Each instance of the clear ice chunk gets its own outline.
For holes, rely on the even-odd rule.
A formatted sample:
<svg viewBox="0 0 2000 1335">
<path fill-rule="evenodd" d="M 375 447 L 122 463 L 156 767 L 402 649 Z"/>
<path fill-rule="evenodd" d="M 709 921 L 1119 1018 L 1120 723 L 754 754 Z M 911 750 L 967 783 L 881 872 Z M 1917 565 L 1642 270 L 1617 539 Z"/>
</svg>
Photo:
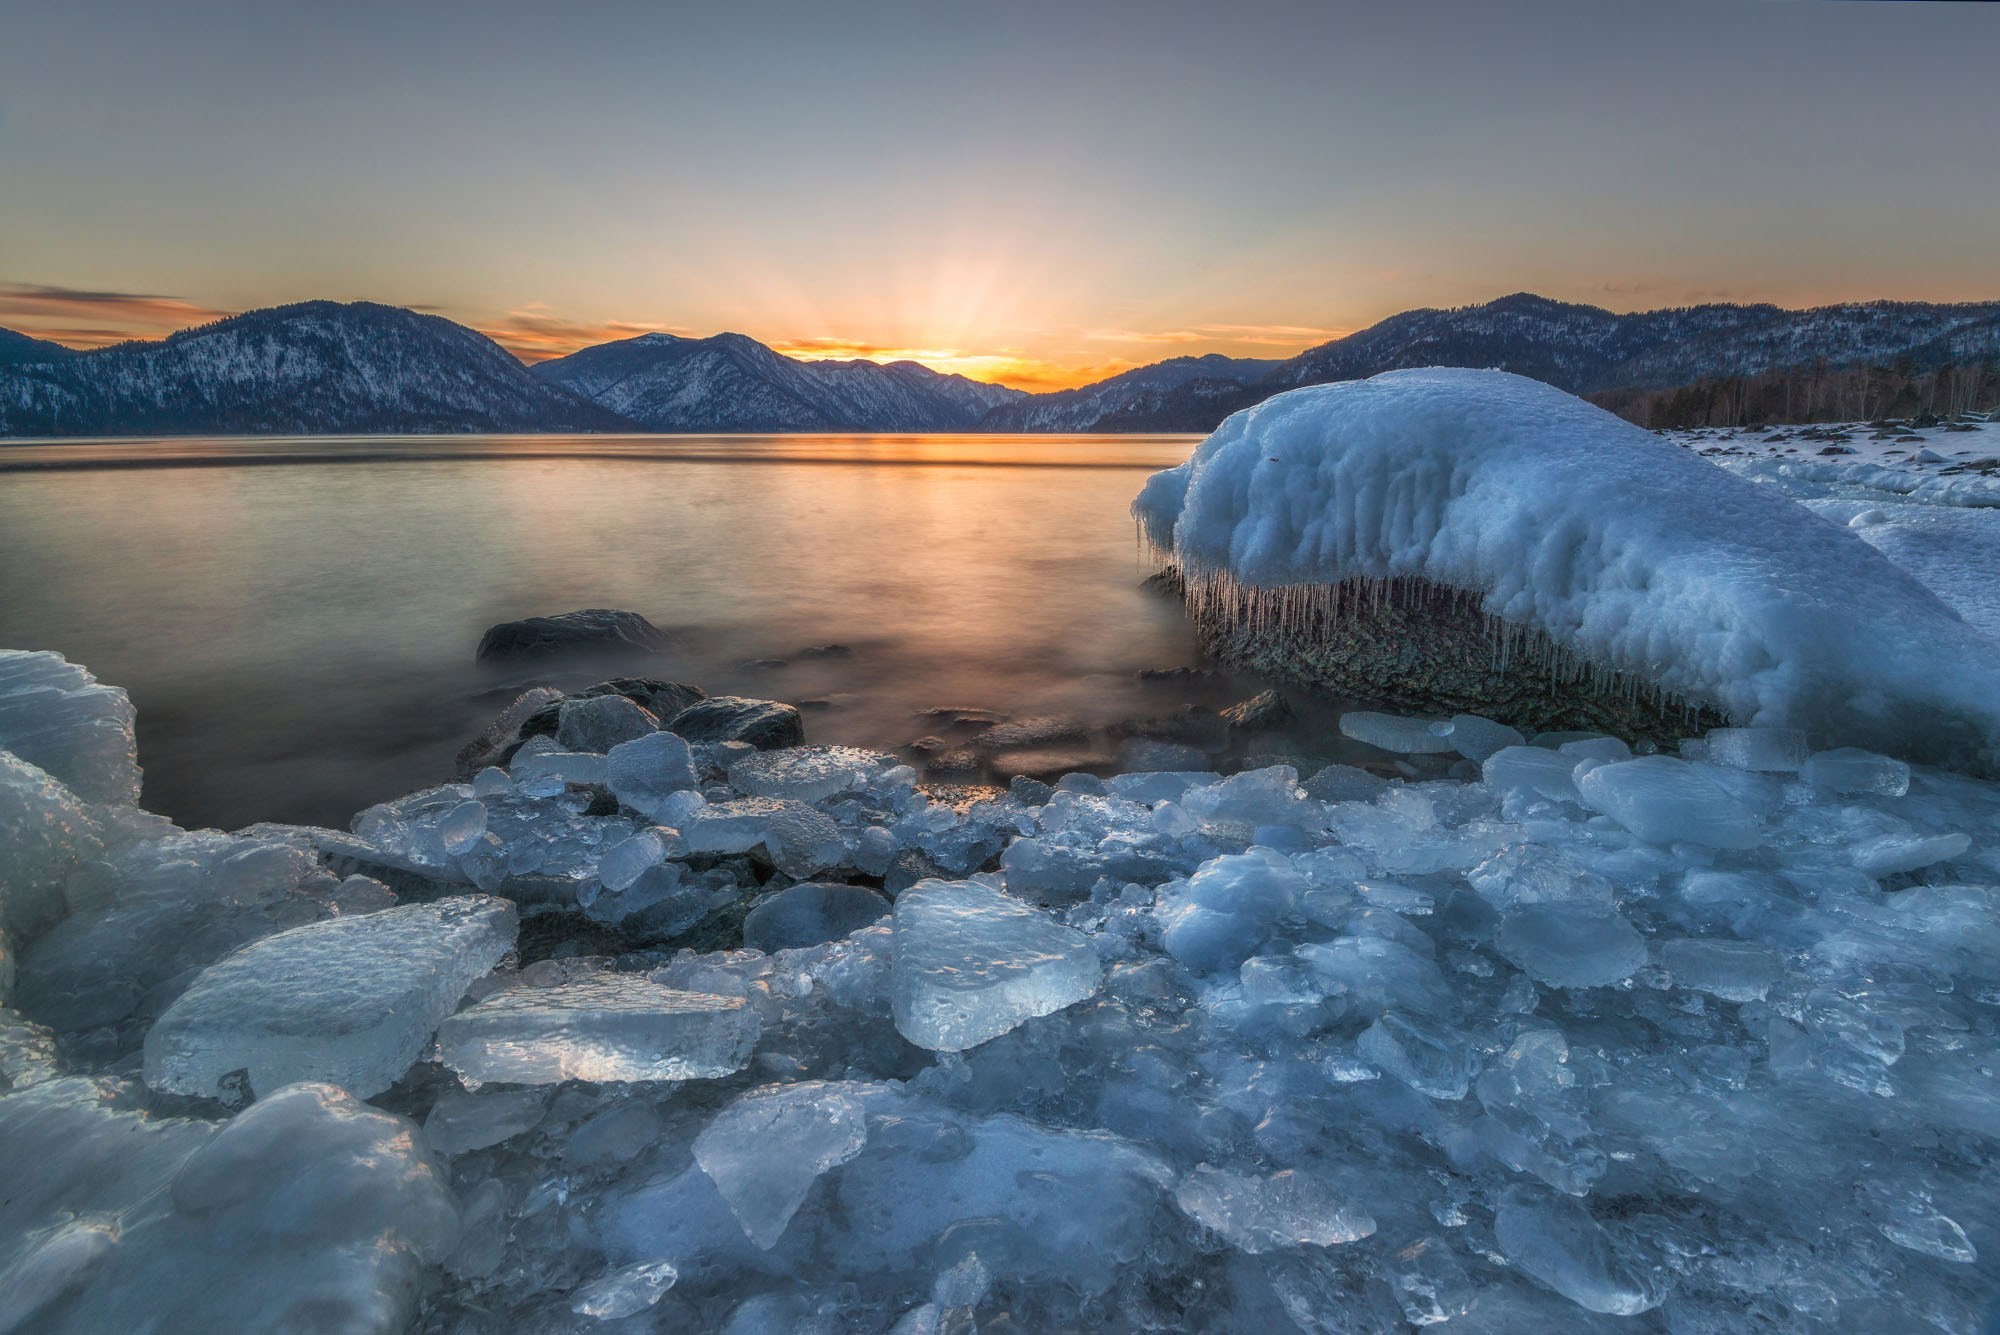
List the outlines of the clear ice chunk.
<svg viewBox="0 0 2000 1335">
<path fill-rule="evenodd" d="M 962 1051 L 1006 1032 L 1031 1018 L 1052 1013 L 1093 995 L 1099 987 L 1101 965 L 1092 940 L 1013 898 L 972 881 L 925 880 L 903 892 L 895 901 L 891 1000 L 896 1027 L 910 1042 L 934 1051 Z"/>
<path fill-rule="evenodd" d="M 840 1083 L 808 1082 L 750 1092 L 725 1107 L 694 1140 L 695 1162 L 711 1178 L 748 1238 L 763 1250 L 774 1247 L 820 1174 L 859 1155 L 868 1138 L 865 1102 Z"/>
<path fill-rule="evenodd" d="M 246 1071 L 251 1091 L 260 1096 L 294 1081 L 326 1081 L 365 1099 L 387 1089 L 415 1063 L 435 1030 L 475 980 L 489 972 L 514 945 L 517 918 L 511 902 L 485 896 L 464 896 L 302 925 L 255 942 L 207 968 L 154 1024 L 144 1039 L 144 1071 L 147 1085 L 167 1092 L 215 1097 L 233 1072 Z"/>
<path fill-rule="evenodd" d="M 1444 724 L 1435 724 L 1431 727 L 1450 743 L 1451 748 L 1466 759 L 1482 763 L 1491 756 L 1506 748 L 1525 744 L 1526 738 L 1516 729 L 1479 715 L 1459 714 Z"/>
<path fill-rule="evenodd" d="M 891 905 L 885 897 L 867 887 L 809 882 L 789 887 L 758 903 L 743 920 L 743 945 L 769 954 L 839 940 L 890 915 Z"/>
<path fill-rule="evenodd" d="M 1462 1036 L 1440 1024 L 1393 1011 L 1384 1012 L 1356 1041 L 1360 1053 L 1388 1074 L 1431 1098 L 1450 1101 L 1465 1097 L 1477 1068 L 1477 1060 Z"/>
<path fill-rule="evenodd" d="M 1904 795 L 1909 789 L 1911 771 L 1909 765 L 1893 758 L 1857 748 L 1838 748 L 1811 754 L 1801 766 L 1800 776 L 1806 783 L 1844 793 L 1862 793 L 1896 797 Z"/>
<path fill-rule="evenodd" d="M 646 737 L 659 729 L 659 720 L 651 713 L 623 695 L 610 694 L 562 702 L 556 739 L 564 749 L 575 752 L 606 753 L 620 745 Z"/>
<path fill-rule="evenodd" d="M 1666 942 L 1661 948 L 1661 961 L 1677 986 L 1708 993 L 1730 1002 L 1761 1001 L 1783 976 L 1782 959 L 1770 948 L 1750 942 L 1685 938 Z"/>
<path fill-rule="evenodd" d="M 1628 977 L 1647 961 L 1646 941 L 1625 917 L 1614 911 L 1559 904 L 1527 904 L 1512 911 L 1503 919 L 1496 939 L 1500 952 L 1540 983 L 1553 987 L 1582 988 L 1607 986 Z"/>
<path fill-rule="evenodd" d="M 1183 1212 L 1249 1255 L 1298 1246 L 1325 1247 L 1353 1242 L 1373 1234 L 1377 1224 L 1367 1212 L 1348 1203 L 1323 1179 L 1291 1169 L 1268 1175 L 1240 1173 L 1203 1164 L 1181 1181 L 1174 1198 Z"/>
<path fill-rule="evenodd" d="M 1338 722 L 1340 732 L 1347 737 L 1392 753 L 1407 754 L 1444 754 L 1456 751 L 1456 744 L 1448 733 L 1441 735 L 1433 729 L 1433 720 L 1366 711 L 1342 713 Z"/>
<path fill-rule="evenodd" d="M 450 1017 L 438 1030 L 439 1057 L 467 1083 L 552 1084 L 572 1080 L 595 1082 L 672 1081 L 718 1078 L 747 1066 L 761 1029 L 759 1015 L 740 998 L 673 990 L 633 974 L 604 974 L 547 988 L 521 987 L 502 992 Z"/>
<path fill-rule="evenodd" d="M 776 750 L 755 752 L 738 760 L 727 770 L 732 788 L 752 796 L 788 799 L 812 805 L 844 793 L 864 791 L 901 763 L 893 755 L 843 746 L 799 746 Z"/>
<path fill-rule="evenodd" d="M 1504 1194 L 1495 1213 L 1494 1235 L 1502 1252 L 1527 1275 L 1586 1310 L 1607 1315 L 1633 1316 L 1658 1306 L 1663 1296 L 1657 1285 L 1619 1253 L 1612 1240 L 1581 1203 L 1548 1187 L 1514 1186 Z"/>
<path fill-rule="evenodd" d="M 670 732 L 657 732 L 614 746 L 606 758 L 606 783 L 620 804 L 649 818 L 672 824 L 680 813 L 669 810 L 668 804 L 678 794 L 699 788 L 699 779 L 687 741 Z"/>
<path fill-rule="evenodd" d="M 1793 729 L 1762 727 L 1713 729 L 1707 735 L 1709 759 L 1714 763 L 1752 771 L 1788 773 L 1797 772 L 1808 758 L 1809 750 L 1804 732 Z"/>
<path fill-rule="evenodd" d="M 1582 776 L 1577 788 L 1586 803 L 1614 819 L 1640 839 L 1655 844 L 1689 843 L 1724 849 L 1746 849 L 1758 846 L 1763 837 L 1754 811 L 1729 790 L 1706 766 L 1657 755 L 1601 765 Z"/>
</svg>

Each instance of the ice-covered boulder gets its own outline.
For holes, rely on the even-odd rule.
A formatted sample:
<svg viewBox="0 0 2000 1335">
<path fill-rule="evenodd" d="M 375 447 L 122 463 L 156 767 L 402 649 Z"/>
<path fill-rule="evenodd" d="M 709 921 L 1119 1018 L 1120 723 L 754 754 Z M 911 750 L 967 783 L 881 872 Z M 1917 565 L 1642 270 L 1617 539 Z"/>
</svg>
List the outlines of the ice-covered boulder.
<svg viewBox="0 0 2000 1335">
<path fill-rule="evenodd" d="M 1578 399 L 1537 381 L 1495 371 L 1426 368 L 1284 393 L 1229 418 L 1183 465 L 1153 476 L 1133 507 L 1153 545 L 1180 570 L 1199 618 L 1230 623 L 1250 641 L 1328 637 L 1372 600 L 1429 600 L 1477 612 L 1497 653 L 1560 663 L 1556 678 L 1606 680 L 1611 673 L 1750 725 L 1801 729 L 1812 739 L 1991 769 L 2000 758 L 2000 670 L 1993 646 L 1938 597 L 1847 529 Z"/>
<path fill-rule="evenodd" d="M 101 847 L 97 826 L 77 796 L 47 772 L 0 749 L 0 932 L 11 933 L 18 940 L 53 924 L 65 912 L 64 881 L 82 860 L 95 856 Z"/>
<path fill-rule="evenodd" d="M 1100 984 L 1098 951 L 1088 938 L 1010 896 L 973 881 L 926 880 L 908 889 L 895 901 L 892 1007 L 897 1029 L 912 1042 L 935 1051 L 958 1051 L 976 1046 L 1032 1018 L 1055 1012 L 1092 995 Z"/>
<path fill-rule="evenodd" d="M 442 1260 L 458 1233 L 457 1207 L 408 1120 L 367 1106 L 330 1085 L 296 1085 L 280 1090 L 220 1126 L 124 1111 L 116 1084 L 64 1078 L 0 1099 L 0 1326 L 12 1330 L 92 1335 L 113 1331 L 336 1330 L 394 1335 L 415 1320 L 426 1264 Z"/>
<path fill-rule="evenodd" d="M 152 1087 L 177 1093 L 216 1096 L 232 1073 L 243 1070 L 255 1095 L 305 1079 L 334 1083 L 363 1098 L 382 1092 L 407 1071 L 474 980 L 488 973 L 513 946 L 517 921 L 512 903 L 487 896 L 466 896 L 300 926 L 254 943 L 208 968 L 156 1022 L 145 1039 L 145 1078 Z"/>
<path fill-rule="evenodd" d="M 87 669 L 48 651 L 0 650 L 0 749 L 48 772 L 85 800 L 93 802 L 132 804 L 139 800 L 142 776 L 136 759 L 135 712 L 124 689 L 98 683 Z"/>
<path fill-rule="evenodd" d="M 505 991 L 449 1018 L 438 1031 L 439 1056 L 468 1083 L 551 1084 L 566 1081 L 673 1081 L 716 1078 L 743 1068 L 761 1030 L 758 1015 L 739 998 L 674 990 L 631 974 L 606 974 L 546 988 L 520 987 Z"/>
</svg>

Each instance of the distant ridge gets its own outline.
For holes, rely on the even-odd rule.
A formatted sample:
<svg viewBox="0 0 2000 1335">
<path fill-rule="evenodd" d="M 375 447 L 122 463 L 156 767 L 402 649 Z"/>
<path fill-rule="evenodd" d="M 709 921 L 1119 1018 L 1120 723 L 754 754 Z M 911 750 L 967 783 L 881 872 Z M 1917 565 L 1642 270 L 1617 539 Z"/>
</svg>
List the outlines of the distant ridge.
<svg viewBox="0 0 2000 1335">
<path fill-rule="evenodd" d="M 237 434 L 564 432 L 630 429 L 618 416 L 531 376 L 518 360 L 483 335 L 444 319 L 382 304 L 313 301 L 240 315 L 169 336 L 158 343 L 129 343 L 40 363 L 0 366 L 0 436 Z"/>
<path fill-rule="evenodd" d="M 1707 305 L 1622 315 L 1524 293 L 1461 309 L 1408 311 L 1282 362 L 1252 381 L 1200 376 L 1163 388 L 1119 378 L 988 414 L 988 428 L 1083 432 L 1136 430 L 1207 432 L 1232 412 L 1290 388 L 1369 377 L 1384 371 L 1436 365 L 1502 369 L 1526 375 L 1580 395 L 1673 388 L 1703 381 L 1822 365 L 1834 369 L 1905 362 L 1916 371 L 1980 364 L 2000 356 L 2000 302 L 1949 304 L 1890 302 L 1851 303 L 1790 312 L 1771 305 Z"/>
<path fill-rule="evenodd" d="M 532 367 L 535 377 L 571 391 L 652 431 L 795 431 L 818 430 L 922 431 L 963 430 L 977 426 L 988 411 L 1026 396 L 1023 392 L 934 371 L 915 362 L 805 361 L 789 358 L 742 334 L 726 333 L 699 339 L 656 333 L 594 347 Z"/>
<path fill-rule="evenodd" d="M 825 431 L 1208 432 L 1230 413 L 1288 389 L 1427 365 L 1494 367 L 1531 376 L 1638 416 L 1670 409 L 1677 420 L 1708 402 L 1753 402 L 1710 388 L 1753 377 L 1763 383 L 1891 366 L 1900 384 L 1952 367 L 1973 372 L 1952 377 L 1956 399 L 1999 391 L 2000 302 L 1946 304 L 1881 301 L 1790 311 L 1773 306 L 1717 304 L 1626 314 L 1519 293 L 1473 307 L 1413 310 L 1280 361 L 1213 355 L 1173 358 L 1077 389 L 1033 395 L 904 362 L 797 361 L 739 333 L 693 338 L 655 333 L 589 348 L 529 369 L 486 336 L 442 318 L 371 303 L 309 302 L 245 314 L 149 342 L 80 353 L 0 330 L 0 436 L 187 434 L 674 431 L 679 432 Z"/>
<path fill-rule="evenodd" d="M 77 355 L 73 350 L 56 343 L 41 340 L 10 330 L 0 328 L 0 367 L 15 365 L 58 361 Z"/>
</svg>

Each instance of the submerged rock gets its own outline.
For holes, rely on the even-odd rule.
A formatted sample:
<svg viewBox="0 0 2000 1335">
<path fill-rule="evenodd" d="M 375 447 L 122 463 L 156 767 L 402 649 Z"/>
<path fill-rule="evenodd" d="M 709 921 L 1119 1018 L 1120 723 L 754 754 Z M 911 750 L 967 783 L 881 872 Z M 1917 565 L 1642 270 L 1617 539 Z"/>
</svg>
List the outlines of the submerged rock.
<svg viewBox="0 0 2000 1335">
<path fill-rule="evenodd" d="M 481 662 L 509 659 L 537 659 L 581 652 L 651 654 L 662 652 L 670 644 L 666 634 L 637 612 L 598 608 L 496 624 L 483 634 L 475 656 Z"/>
</svg>

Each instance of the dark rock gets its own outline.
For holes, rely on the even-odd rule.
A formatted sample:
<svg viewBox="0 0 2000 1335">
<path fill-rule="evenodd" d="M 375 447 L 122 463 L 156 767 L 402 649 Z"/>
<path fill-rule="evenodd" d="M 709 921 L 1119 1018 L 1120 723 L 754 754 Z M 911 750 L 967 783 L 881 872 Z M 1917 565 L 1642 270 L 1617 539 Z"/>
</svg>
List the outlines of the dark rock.
<svg viewBox="0 0 2000 1335">
<path fill-rule="evenodd" d="M 1027 805 L 1036 806 L 1045 805 L 1053 795 L 1054 789 L 1047 783 L 1023 775 L 1012 778 L 1008 787 L 1009 794 L 1017 800 Z"/>
<path fill-rule="evenodd" d="M 621 695 L 604 695 L 564 701 L 559 708 L 558 742 L 568 750 L 605 754 L 619 744 L 637 739 L 659 730 L 659 720 L 652 712 Z"/>
<path fill-rule="evenodd" d="M 548 617 L 535 617 L 494 625 L 483 634 L 476 655 L 478 661 L 527 658 L 534 659 L 579 652 L 647 654 L 662 652 L 668 645 L 667 635 L 639 613 L 610 609 L 585 609 Z"/>
<path fill-rule="evenodd" d="M 922 720 L 943 727 L 985 727 L 1000 723 L 1004 716 L 994 711 L 976 708 L 952 707 L 936 707 L 922 712 L 916 716 Z"/>
<path fill-rule="evenodd" d="M 830 643 L 801 649 L 796 656 L 800 660 L 835 659 L 848 659 L 854 657 L 854 649 L 844 644 Z"/>
<path fill-rule="evenodd" d="M 1179 666 L 1168 668 L 1152 668 L 1139 670 L 1136 675 L 1139 680 L 1146 681 L 1184 683 L 1194 683 L 1205 682 L 1215 675 L 1211 670 L 1198 667 Z"/>
<path fill-rule="evenodd" d="M 1233 727 L 1248 729 L 1266 729 L 1278 727 L 1292 718 L 1292 711 L 1286 701 L 1274 690 L 1266 690 L 1251 698 L 1222 710 L 1220 716 Z"/>
<path fill-rule="evenodd" d="M 740 740 L 762 750 L 779 749 L 804 743 L 804 727 L 799 710 L 786 703 L 720 695 L 699 701 L 673 716 L 666 727 L 691 742 L 715 743 Z"/>
<path fill-rule="evenodd" d="M 761 899 L 748 913 L 742 925 L 743 946 L 769 954 L 836 941 L 891 914 L 889 899 L 867 887 L 809 882 L 796 885 Z"/>
<path fill-rule="evenodd" d="M 978 753 L 963 749 L 945 750 L 931 757 L 925 765 L 925 774 L 929 778 L 945 782 L 961 782 L 968 779 L 976 779 L 984 770 L 984 760 Z"/>
<path fill-rule="evenodd" d="M 575 694 L 575 698 L 588 698 L 609 695 L 620 695 L 632 701 L 661 719 L 667 719 L 706 697 L 706 692 L 696 685 L 653 678 L 618 677 L 590 686 Z"/>
<path fill-rule="evenodd" d="M 1088 734 L 1085 728 L 1073 722 L 1047 717 L 1038 716 L 1003 723 L 984 730 L 975 740 L 975 746 L 987 751 L 1042 748 L 1056 744 L 1082 741 Z"/>
<path fill-rule="evenodd" d="M 949 878 L 949 874 L 922 852 L 913 848 L 905 848 L 898 852 L 884 876 L 884 893 L 892 899 L 920 881 L 933 878 Z"/>
<path fill-rule="evenodd" d="M 1119 747 L 1117 762 L 1122 771 L 1138 773 L 1179 772 L 1197 772 L 1210 770 L 1210 755 L 1200 748 L 1182 743 L 1142 737 L 1127 740 Z"/>
<path fill-rule="evenodd" d="M 1304 781 L 1303 787 L 1308 797 L 1321 802 L 1373 802 L 1388 790 L 1389 785 L 1387 781 L 1362 769 L 1344 764 L 1333 764 L 1325 767 Z"/>
</svg>

